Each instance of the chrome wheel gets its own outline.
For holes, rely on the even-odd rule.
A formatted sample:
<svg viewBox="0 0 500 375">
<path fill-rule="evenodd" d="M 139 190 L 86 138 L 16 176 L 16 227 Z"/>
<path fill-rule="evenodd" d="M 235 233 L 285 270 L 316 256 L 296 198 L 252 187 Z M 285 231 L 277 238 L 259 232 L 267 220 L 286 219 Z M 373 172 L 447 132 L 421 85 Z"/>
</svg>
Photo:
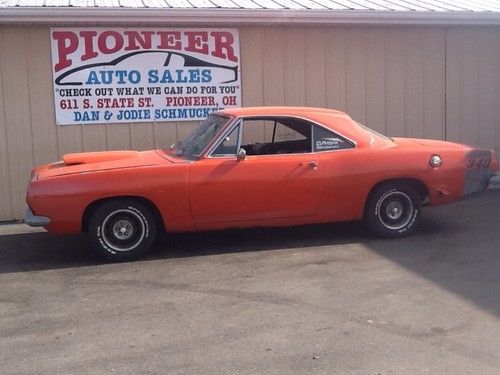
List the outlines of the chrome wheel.
<svg viewBox="0 0 500 375">
<path fill-rule="evenodd" d="M 382 196 L 378 202 L 376 210 L 376 214 L 382 225 L 391 230 L 398 230 L 407 226 L 411 221 L 414 216 L 414 205 L 412 199 L 409 195 L 401 191 L 392 191 Z"/>
<path fill-rule="evenodd" d="M 128 209 L 120 209 L 112 212 L 106 216 L 102 223 L 102 239 L 106 246 L 116 251 L 123 252 L 135 249 L 142 241 L 146 233 L 146 227 L 143 218 L 135 211 Z"/>
<path fill-rule="evenodd" d="M 134 228 L 132 223 L 130 221 L 126 220 L 120 220 L 114 224 L 113 229 L 113 234 L 117 239 L 126 240 L 133 236 L 134 232 Z"/>
<path fill-rule="evenodd" d="M 151 247 L 155 239 L 158 226 L 153 212 L 154 208 L 133 199 L 112 199 L 101 203 L 92 213 L 88 226 L 94 250 L 97 254 L 110 261 L 127 261 L 136 259 L 145 254 Z"/>
<path fill-rule="evenodd" d="M 365 208 L 365 221 L 373 233 L 382 238 L 400 238 L 408 235 L 414 231 L 418 224 L 420 216 L 420 211 L 422 197 L 416 192 L 414 187 L 404 183 L 392 182 L 387 182 L 374 188 L 370 195 Z"/>
</svg>

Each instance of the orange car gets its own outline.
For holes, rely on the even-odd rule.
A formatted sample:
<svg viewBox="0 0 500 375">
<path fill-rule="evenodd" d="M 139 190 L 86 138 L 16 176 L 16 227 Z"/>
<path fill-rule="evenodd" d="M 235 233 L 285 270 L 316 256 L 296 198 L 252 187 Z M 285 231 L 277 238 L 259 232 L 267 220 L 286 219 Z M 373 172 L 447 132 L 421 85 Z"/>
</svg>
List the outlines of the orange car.
<svg viewBox="0 0 500 375">
<path fill-rule="evenodd" d="M 88 232 L 98 253 L 110 260 L 127 260 L 139 257 L 151 247 L 158 229 L 170 232 L 208 230 L 236 227 L 279 226 L 364 219 L 375 234 L 388 238 L 405 236 L 415 230 L 422 207 L 446 204 L 485 190 L 498 167 L 495 152 L 443 141 L 385 137 L 357 123 L 344 113 L 328 109 L 279 107 L 231 109 L 213 113 L 186 139 L 167 150 L 94 152 L 65 155 L 62 161 L 38 167 L 33 170 L 27 193 L 28 210 L 24 221 L 30 225 L 45 227 L 49 232 L 60 233 Z"/>
</svg>

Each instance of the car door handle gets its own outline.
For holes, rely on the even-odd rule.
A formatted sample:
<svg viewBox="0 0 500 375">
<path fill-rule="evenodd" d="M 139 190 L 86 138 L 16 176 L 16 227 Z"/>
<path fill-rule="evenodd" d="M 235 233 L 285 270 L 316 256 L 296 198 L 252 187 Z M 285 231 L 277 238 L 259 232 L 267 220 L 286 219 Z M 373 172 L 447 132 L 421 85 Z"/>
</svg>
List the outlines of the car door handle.
<svg viewBox="0 0 500 375">
<path fill-rule="evenodd" d="M 305 162 L 300 164 L 305 165 L 306 165 L 313 169 L 313 170 L 317 170 L 318 166 L 318 162 L 316 161 L 312 161 L 310 162 Z"/>
</svg>

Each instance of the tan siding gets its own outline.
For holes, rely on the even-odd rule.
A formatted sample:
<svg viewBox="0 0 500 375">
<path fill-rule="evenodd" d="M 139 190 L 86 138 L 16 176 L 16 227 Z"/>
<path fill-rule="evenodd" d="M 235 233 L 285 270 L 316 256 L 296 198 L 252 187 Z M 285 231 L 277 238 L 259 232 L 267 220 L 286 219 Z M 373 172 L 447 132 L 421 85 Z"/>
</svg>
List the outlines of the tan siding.
<svg viewBox="0 0 500 375">
<path fill-rule="evenodd" d="M 260 106 L 264 104 L 263 69 L 263 32 L 262 28 L 249 27 L 240 30 L 240 34 L 241 78 L 242 86 L 244 89 L 242 92 L 242 101 L 248 106 Z"/>
<path fill-rule="evenodd" d="M 177 141 L 177 134 L 176 130 L 179 123 L 177 122 L 170 123 L 168 122 L 163 122 L 159 123 L 156 123 L 155 139 L 155 143 L 154 148 L 161 148 L 165 149 L 168 148 Z"/>
<path fill-rule="evenodd" d="M 386 53 L 387 57 L 386 68 L 386 79 L 385 106 L 386 116 L 385 133 L 394 136 L 403 136 L 405 128 L 404 125 L 405 120 L 404 111 L 404 99 L 405 87 L 404 83 L 405 67 L 405 61 L 404 54 L 406 43 L 404 31 L 394 28 L 388 34 L 386 44 Z"/>
<path fill-rule="evenodd" d="M 428 138 L 445 139 L 445 79 L 445 34 L 442 30 L 436 29 L 428 29 L 425 33 L 425 37 L 423 69 L 424 69 L 423 76 L 424 93 L 422 110 L 423 114 L 423 137 Z"/>
<path fill-rule="evenodd" d="M 154 124 L 146 123 L 135 123 L 131 125 L 131 148 L 137 150 L 145 150 L 150 149 L 154 147 Z M 112 124 L 107 126 L 114 126 Z"/>
<path fill-rule="evenodd" d="M 29 84 L 29 101 L 31 117 L 32 140 L 30 136 L 29 141 L 33 143 L 35 164 L 40 164 L 53 161 L 59 159 L 57 132 L 57 128 L 55 125 L 55 114 L 53 108 L 54 103 L 53 88 L 50 70 L 47 73 L 47 66 L 51 66 L 49 31 L 44 27 L 34 27 L 28 29 L 28 42 L 27 47 L 30 56 L 36 56 L 36 58 L 31 58 L 27 61 L 29 73 L 27 76 Z"/>
<path fill-rule="evenodd" d="M 423 138 L 423 99 L 424 97 L 423 88 L 424 76 L 423 78 L 424 58 L 424 42 L 425 32 L 419 32 L 419 30 L 412 30 L 407 33 L 407 37 L 405 41 L 405 56 L 404 65 L 405 69 L 404 82 L 404 106 L 405 128 L 404 135 L 419 138 Z"/>
<path fill-rule="evenodd" d="M 84 152 L 95 151 L 102 151 L 107 150 L 107 139 L 106 130 L 104 126 L 100 125 L 82 125 L 82 134 L 83 150 Z"/>
<path fill-rule="evenodd" d="M 326 77 L 327 90 L 326 94 L 327 102 L 327 107 L 346 111 L 347 107 L 346 99 L 347 85 L 346 79 L 347 71 L 346 62 L 347 46 L 347 30 L 339 27 L 337 28 L 327 29 L 326 61 L 325 63 L 326 69 L 325 73 Z"/>
<path fill-rule="evenodd" d="M 325 30 L 327 41 L 326 39 L 325 54 L 325 74 L 326 96 L 326 106 L 330 108 L 336 108 L 344 111 L 346 107 L 346 61 L 345 57 L 346 51 L 346 42 L 344 29 L 337 28 L 339 29 Z"/>
<path fill-rule="evenodd" d="M 500 27 L 479 27 L 477 28 L 451 28 L 446 35 L 447 46 L 446 90 L 447 94 L 447 139 L 500 150 L 500 141 L 498 137 L 500 123 L 499 119 L 500 95 L 499 89 L 500 81 Z"/>
<path fill-rule="evenodd" d="M 356 119 L 375 129 L 394 136 L 414 136 L 430 138 L 445 138 L 500 149 L 500 27 L 456 27 L 447 30 L 443 27 L 340 26 L 266 27 L 246 26 L 240 28 L 242 98 L 244 106 L 273 105 L 302 105 L 328 107 L 347 111 Z M 0 73 L 0 220 L 20 218 L 24 211 L 25 186 L 33 165 L 59 159 L 63 153 L 111 149 L 146 149 L 156 147 L 166 147 L 183 138 L 197 126 L 199 122 L 172 122 L 96 125 L 55 126 L 49 33 L 49 27 L 26 27 L 0 26 L 0 51 L 10 51 L 1 54 Z"/>
<path fill-rule="evenodd" d="M 366 83 L 367 57 L 366 53 L 367 45 L 366 41 L 367 35 L 366 31 L 360 28 L 350 28 L 347 37 L 347 46 L 346 65 L 347 69 L 346 82 L 346 97 L 347 111 L 353 118 L 362 123 L 366 123 Z"/>
<path fill-rule="evenodd" d="M 380 132 L 385 132 L 386 118 L 386 58 L 385 60 L 387 34 L 386 30 L 380 29 L 374 29 L 367 36 L 366 92 L 366 125 Z"/>
<path fill-rule="evenodd" d="M 181 140 L 185 139 L 198 125 L 199 123 L 200 122 L 197 121 L 193 122 L 178 122 L 176 136 L 177 136 L 177 140 Z"/>
<path fill-rule="evenodd" d="M 486 32 L 482 32 L 479 37 L 479 43 L 480 49 L 477 80 L 480 94 L 478 106 L 477 110 L 478 114 L 478 133 L 477 144 L 496 148 L 500 151 L 499 144 L 495 142 L 495 136 L 496 126 L 500 126 L 500 123 L 495 123 L 496 110 L 495 103 L 497 100 L 495 96 L 496 85 L 500 85 L 500 48 L 499 35 L 495 39 L 494 34 Z M 496 76 L 496 80 L 491 78 Z"/>
<path fill-rule="evenodd" d="M 30 58 L 27 52 L 28 33 L 26 29 L 8 27 L 4 29 L 3 51 L 9 51 L 9 54 L 2 53 L 1 63 L 2 67 L 2 77 L 4 92 L 4 113 L 6 124 L 6 140 L 8 144 L 9 156 L 9 178 L 12 201 L 12 208 L 15 216 L 19 217 L 25 210 L 24 201 L 26 184 L 29 178 L 31 168 L 35 163 L 32 139 L 31 116 L 30 109 L 28 76 L 29 72 L 27 63 Z"/>
<path fill-rule="evenodd" d="M 460 135 L 461 101 L 460 92 L 462 88 L 461 79 L 461 55 L 462 44 L 460 39 L 456 32 L 453 33 L 447 32 L 446 37 L 446 93 L 446 138 L 449 140 L 460 140 Z"/>
<path fill-rule="evenodd" d="M 67 153 L 78 152 L 83 152 L 83 130 L 81 125 L 69 125 L 65 126 L 57 126 L 57 134 L 59 155 L 61 156 Z"/>
<path fill-rule="evenodd" d="M 15 216 L 12 210 L 12 200 L 10 180 L 9 167 L 12 158 L 10 157 L 7 139 L 7 125 L 5 111 L 7 103 L 5 99 L 2 62 L 0 60 L 0 220 L 9 220 Z M 4 38 L 4 29 L 0 27 L 0 51 L 5 51 Z"/>
<path fill-rule="evenodd" d="M 315 107 L 327 107 L 326 70 L 326 57 L 327 31 L 322 28 L 314 28 L 305 34 L 305 70 L 306 74 L 305 89 L 305 102 L 300 104 Z"/>
<path fill-rule="evenodd" d="M 477 109 L 479 102 L 479 89 L 477 80 L 478 76 L 478 57 L 480 50 L 478 33 L 466 29 L 465 32 L 460 32 L 461 51 L 459 55 L 461 66 L 461 76 L 460 74 L 461 89 L 459 93 L 460 97 L 460 115 L 459 128 L 460 140 L 467 139 L 475 143 L 477 142 L 478 124 L 478 116 Z"/>
<path fill-rule="evenodd" d="M 284 44 L 284 84 L 285 96 L 283 104 L 291 106 L 297 106 L 304 105 L 306 96 L 305 89 L 306 76 L 310 72 L 306 72 L 305 63 L 305 49 L 304 30 L 294 28 L 286 29 Z M 283 85 L 281 82 L 278 86 Z"/>
<path fill-rule="evenodd" d="M 263 44 L 264 32 L 262 28 L 251 27 L 240 30 L 240 37 L 241 75 L 242 89 L 242 102 L 249 106 L 259 106 L 264 105 L 264 60 Z M 256 132 L 255 136 L 264 140 L 266 136 L 264 127 L 259 127 L 260 133 Z"/>
<path fill-rule="evenodd" d="M 109 150 L 116 150 L 131 149 L 131 135 L 130 124 L 114 124 L 105 126 L 106 131 L 107 143 Z"/>
<path fill-rule="evenodd" d="M 285 61 L 284 60 L 284 42 L 288 29 L 273 27 L 264 28 L 263 45 L 263 89 L 264 105 L 282 105 L 285 103 L 284 74 Z M 242 89 L 245 90 L 244 86 Z"/>
</svg>

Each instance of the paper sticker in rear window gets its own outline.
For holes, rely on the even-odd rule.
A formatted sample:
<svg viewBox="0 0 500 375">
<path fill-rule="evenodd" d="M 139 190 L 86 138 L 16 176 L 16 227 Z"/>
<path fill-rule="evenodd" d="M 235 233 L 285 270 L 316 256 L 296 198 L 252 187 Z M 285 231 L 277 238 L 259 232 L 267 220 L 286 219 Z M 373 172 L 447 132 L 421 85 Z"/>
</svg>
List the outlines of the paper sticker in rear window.
<svg viewBox="0 0 500 375">
<path fill-rule="evenodd" d="M 318 126 L 314 126 L 314 133 L 313 137 L 314 143 L 314 152 L 322 151 L 326 151 L 346 149 L 353 148 L 354 146 L 351 142 L 344 138 L 328 130 Z"/>
</svg>

